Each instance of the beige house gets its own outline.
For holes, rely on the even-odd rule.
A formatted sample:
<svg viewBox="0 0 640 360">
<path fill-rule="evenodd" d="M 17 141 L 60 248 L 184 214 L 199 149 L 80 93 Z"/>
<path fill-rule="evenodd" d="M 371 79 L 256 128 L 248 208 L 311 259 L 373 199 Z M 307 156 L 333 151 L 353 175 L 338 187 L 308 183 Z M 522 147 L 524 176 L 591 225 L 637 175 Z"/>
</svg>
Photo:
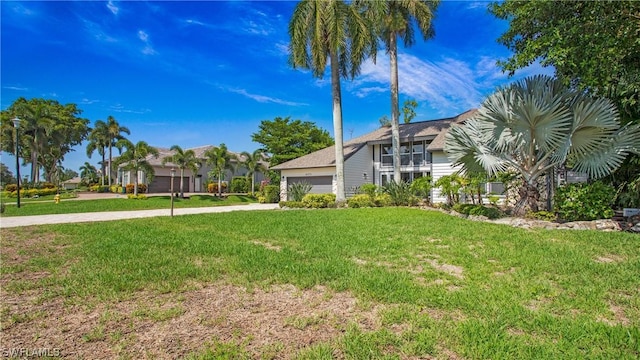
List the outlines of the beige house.
<svg viewBox="0 0 640 360">
<path fill-rule="evenodd" d="M 148 188 L 147 193 L 165 193 L 170 192 L 171 186 L 171 169 L 176 169 L 176 174 L 174 178 L 174 191 L 179 191 L 180 187 L 180 171 L 176 165 L 170 162 L 162 166 L 162 159 L 171 156 L 175 153 L 169 149 L 156 147 L 160 155 L 156 158 L 150 156 L 146 159 L 154 169 L 154 175 L 151 181 L 147 182 L 146 175 L 141 170 L 138 175 L 138 182 L 142 184 L 146 184 Z M 201 164 L 198 168 L 198 172 L 194 173 L 189 169 L 185 169 L 184 174 L 184 191 L 191 193 L 207 192 L 206 186 L 208 178 L 208 174 L 212 167 L 206 163 L 205 151 L 215 147 L 211 145 L 207 145 L 183 150 L 193 150 L 197 158 L 201 160 Z M 224 177 L 223 182 L 230 183 L 233 177 L 242 176 L 246 176 L 248 169 L 242 165 L 243 158 L 240 153 L 229 151 L 233 155 L 239 160 L 233 159 L 231 160 L 233 171 L 227 170 Z M 118 170 L 117 184 L 127 185 L 132 184 L 134 179 L 133 172 L 124 170 L 122 164 Z M 265 176 L 261 173 L 255 173 L 256 183 L 259 183 Z"/>
<path fill-rule="evenodd" d="M 400 124 L 399 130 L 400 134 L 401 172 L 402 180 L 409 182 L 424 176 L 431 176 L 434 182 L 443 176 L 451 174 L 459 169 L 452 166 L 444 151 L 444 136 L 449 128 L 463 122 L 475 114 L 475 109 L 453 117 L 434 120 Z M 382 186 L 393 180 L 393 165 L 391 141 L 391 127 L 382 127 L 372 132 L 346 142 L 344 146 L 345 167 L 344 165 L 345 189 L 347 197 L 352 196 L 361 184 L 370 183 Z M 278 165 L 271 169 L 281 170 L 281 199 L 287 199 L 287 190 L 289 185 L 299 182 L 307 182 L 313 185 L 311 193 L 336 193 L 335 147 L 332 146 Z M 487 188 L 488 192 L 502 193 L 503 187 L 498 183 L 488 183 Z M 440 195 L 439 189 L 434 189 L 430 197 L 435 202 L 443 202 L 447 200 Z"/>
</svg>

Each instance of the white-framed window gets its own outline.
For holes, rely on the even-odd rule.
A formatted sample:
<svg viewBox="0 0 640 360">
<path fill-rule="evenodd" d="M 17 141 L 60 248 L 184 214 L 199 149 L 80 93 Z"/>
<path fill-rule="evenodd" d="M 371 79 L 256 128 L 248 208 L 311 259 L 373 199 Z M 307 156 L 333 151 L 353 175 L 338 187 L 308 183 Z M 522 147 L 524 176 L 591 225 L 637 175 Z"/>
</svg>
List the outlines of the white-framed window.
<svg viewBox="0 0 640 360">
<path fill-rule="evenodd" d="M 393 164 L 393 152 L 392 145 L 388 144 L 389 145 L 382 145 L 381 148 L 381 162 L 383 166 L 392 166 Z"/>
<path fill-rule="evenodd" d="M 423 142 L 414 142 L 412 146 L 412 157 L 413 165 L 415 166 L 419 166 L 423 164 L 424 156 L 424 146 Z"/>
</svg>

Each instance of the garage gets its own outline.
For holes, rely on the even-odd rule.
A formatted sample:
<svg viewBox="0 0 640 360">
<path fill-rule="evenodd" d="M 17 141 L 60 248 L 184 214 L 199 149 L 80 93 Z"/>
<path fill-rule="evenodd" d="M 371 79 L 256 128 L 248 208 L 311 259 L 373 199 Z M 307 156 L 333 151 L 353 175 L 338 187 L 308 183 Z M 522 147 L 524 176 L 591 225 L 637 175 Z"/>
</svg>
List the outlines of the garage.
<svg viewBox="0 0 640 360">
<path fill-rule="evenodd" d="M 333 186 L 332 184 L 333 180 L 333 176 L 307 176 L 303 177 L 287 177 L 287 184 L 290 185 L 296 183 L 306 182 L 312 185 L 311 193 L 319 194 L 328 193 L 333 193 Z"/>
<path fill-rule="evenodd" d="M 171 176 L 155 176 L 151 182 L 148 187 L 148 193 L 170 193 L 171 183 Z M 174 192 L 180 192 L 180 177 L 174 177 Z M 185 176 L 183 179 L 184 183 L 184 191 L 188 192 L 189 187 L 188 182 L 190 178 Z"/>
</svg>

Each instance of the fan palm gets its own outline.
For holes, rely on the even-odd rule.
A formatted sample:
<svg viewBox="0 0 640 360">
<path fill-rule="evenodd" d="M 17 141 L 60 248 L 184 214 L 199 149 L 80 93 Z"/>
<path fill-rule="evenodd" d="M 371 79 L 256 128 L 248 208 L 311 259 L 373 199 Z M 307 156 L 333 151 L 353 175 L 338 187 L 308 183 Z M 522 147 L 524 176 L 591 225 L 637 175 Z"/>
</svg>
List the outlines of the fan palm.
<svg viewBox="0 0 640 360">
<path fill-rule="evenodd" d="M 138 195 L 138 172 L 142 171 L 146 174 L 148 181 L 152 178 L 154 174 L 153 168 L 148 161 L 149 158 L 157 158 L 159 155 L 159 151 L 142 140 L 134 144 L 127 139 L 119 139 L 115 146 L 126 149 L 117 160 L 117 165 L 123 165 L 124 170 L 133 171 L 134 187 L 134 195 Z"/>
<path fill-rule="evenodd" d="M 235 155 L 230 153 L 227 148 L 224 143 L 217 147 L 213 147 L 205 151 L 204 155 L 206 159 L 207 164 L 212 165 L 212 172 L 217 179 L 218 183 L 218 196 L 221 197 L 222 193 L 222 180 L 224 179 L 225 173 L 228 169 L 229 170 L 233 171 L 232 159 L 237 159 Z"/>
<path fill-rule="evenodd" d="M 180 197 L 183 198 L 184 196 L 184 186 L 183 182 L 185 169 L 190 169 L 195 177 L 198 167 L 200 163 L 193 150 L 183 150 L 179 145 L 174 145 L 169 149 L 174 152 L 174 154 L 163 158 L 162 163 L 163 166 L 170 162 L 176 166 L 180 169 Z"/>
<path fill-rule="evenodd" d="M 112 178 L 111 174 L 112 168 L 112 148 L 115 146 L 120 152 L 122 148 L 117 146 L 117 142 L 122 139 L 124 139 L 123 132 L 130 136 L 130 130 L 126 127 L 120 125 L 113 116 L 108 116 L 106 125 L 107 129 L 106 135 L 108 140 L 108 157 L 109 161 L 108 166 L 108 185 L 111 186 Z"/>
<path fill-rule="evenodd" d="M 80 176 L 83 182 L 88 185 L 95 183 L 95 182 L 97 178 L 97 168 L 88 162 L 86 162 L 79 168 L 80 172 Z"/>
<path fill-rule="evenodd" d="M 345 200 L 344 177 L 344 162 L 341 94 L 340 77 L 355 77 L 359 72 L 361 63 L 369 53 L 375 53 L 376 46 L 374 29 L 361 15 L 355 8 L 340 0 L 317 1 L 313 0 L 302 0 L 296 7 L 289 24 L 290 46 L 290 63 L 295 68 L 310 69 L 315 77 L 323 77 L 328 59 L 331 70 L 331 75 L 335 145 L 337 190 L 336 201 L 341 201 Z"/>
<path fill-rule="evenodd" d="M 376 27 L 379 38 L 385 45 L 390 58 L 391 110 L 392 143 L 393 155 L 394 179 L 401 182 L 400 159 L 399 111 L 399 88 L 397 54 L 397 38 L 401 38 L 407 48 L 415 43 L 413 24 L 415 23 L 425 40 L 432 38 L 435 34 L 432 22 L 439 0 L 400 0 L 396 1 L 378 0 L 355 0 L 354 5 L 359 8 L 363 9 L 365 14 Z"/>
<path fill-rule="evenodd" d="M 101 165 L 102 169 L 101 174 L 101 184 L 105 186 L 104 179 L 106 162 L 105 159 L 106 153 L 106 149 L 109 145 L 108 128 L 107 124 L 101 120 L 96 120 L 94 127 L 90 132 L 88 138 L 89 142 L 87 146 L 86 152 L 88 157 L 91 158 L 92 154 L 97 151 L 102 158 Z"/>
<path fill-rule="evenodd" d="M 247 170 L 247 176 L 251 178 L 251 193 L 253 193 L 255 189 L 255 176 L 256 172 L 262 172 L 266 171 L 266 166 L 265 168 L 264 162 L 266 159 L 262 150 L 258 149 L 252 153 L 246 152 L 242 152 L 241 155 L 243 158 L 243 163 Z"/>
<path fill-rule="evenodd" d="M 606 98 L 593 97 L 584 92 L 565 88 L 559 80 L 546 76 L 536 76 L 524 79 L 498 91 L 487 98 L 474 117 L 461 126 L 451 128 L 445 138 L 445 150 L 454 165 L 462 165 L 465 171 L 483 170 L 491 175 L 508 170 L 515 170 L 524 182 L 519 191 L 520 199 L 516 207 L 516 213 L 523 213 L 527 207 L 536 212 L 539 195 L 536 181 L 552 169 L 570 160 L 575 170 L 586 173 L 593 178 L 600 178 L 616 170 L 629 153 L 640 153 L 640 124 L 620 127 L 618 112 L 614 104 Z"/>
</svg>

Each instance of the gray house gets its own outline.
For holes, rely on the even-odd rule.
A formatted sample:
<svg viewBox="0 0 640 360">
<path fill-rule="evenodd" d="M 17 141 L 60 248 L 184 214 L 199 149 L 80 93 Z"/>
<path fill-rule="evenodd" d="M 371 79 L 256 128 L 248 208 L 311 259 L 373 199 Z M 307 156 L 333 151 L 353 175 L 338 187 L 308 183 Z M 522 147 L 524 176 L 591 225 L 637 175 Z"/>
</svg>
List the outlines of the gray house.
<svg viewBox="0 0 640 360">
<path fill-rule="evenodd" d="M 459 169 L 452 166 L 444 151 L 444 136 L 449 128 L 465 121 L 477 112 L 473 109 L 453 117 L 405 124 L 401 124 L 399 128 L 401 145 L 401 175 L 403 180 L 409 182 L 423 176 L 431 176 L 434 181 L 445 175 L 451 174 Z M 382 127 L 372 132 L 346 142 L 344 146 L 345 167 L 344 165 L 345 189 L 347 196 L 353 195 L 358 187 L 367 182 L 382 186 L 393 180 L 393 165 L 390 127 Z M 335 147 L 332 146 L 272 167 L 272 169 L 281 171 L 281 199 L 287 199 L 288 185 L 299 182 L 307 182 L 313 185 L 311 193 L 336 193 Z M 431 195 L 433 202 L 445 202 L 445 198 L 440 196 L 438 189 L 434 189 Z M 487 184 L 488 192 L 502 192 L 501 184 Z M 493 185 L 496 189 L 488 189 Z"/>
</svg>

